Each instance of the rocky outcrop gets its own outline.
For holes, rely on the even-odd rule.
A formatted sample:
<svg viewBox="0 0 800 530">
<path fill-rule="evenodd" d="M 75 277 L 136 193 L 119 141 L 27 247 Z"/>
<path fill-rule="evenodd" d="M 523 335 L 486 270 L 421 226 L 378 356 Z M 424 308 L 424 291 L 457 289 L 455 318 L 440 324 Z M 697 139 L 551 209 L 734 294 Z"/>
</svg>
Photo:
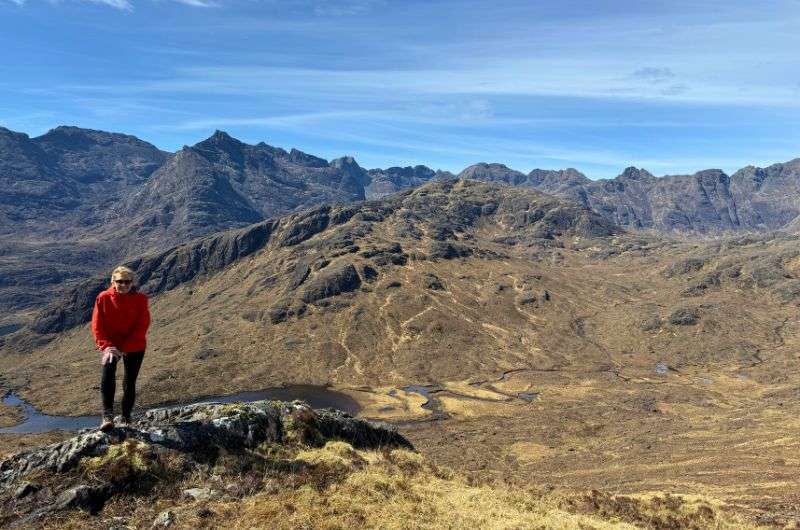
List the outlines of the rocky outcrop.
<svg viewBox="0 0 800 530">
<path fill-rule="evenodd" d="M 0 506 L 18 503 L 18 499 L 25 497 L 29 522 L 53 511 L 79 508 L 93 513 L 100 510 L 107 499 L 116 494 L 138 489 L 131 482 L 147 477 L 165 480 L 167 476 L 159 473 L 159 467 L 175 461 L 182 462 L 170 477 L 174 481 L 192 473 L 199 465 L 214 464 L 221 456 L 238 455 L 248 459 L 269 458 L 268 446 L 320 446 L 331 440 L 342 440 L 360 449 L 399 448 L 413 449 L 412 445 L 392 428 L 358 419 L 332 409 L 313 410 L 303 402 L 256 401 L 236 404 L 209 403 L 149 410 L 134 426 L 114 429 L 108 432 L 85 431 L 68 440 L 14 455 L 0 463 Z M 0 524 L 25 523 L 26 517 L 9 520 L 0 516 Z M 87 471 L 94 477 L 92 486 L 85 485 Z M 36 483 L 26 482 L 31 476 Z M 47 483 L 47 488 L 36 484 Z"/>
<path fill-rule="evenodd" d="M 324 269 L 315 277 L 309 281 L 303 292 L 301 297 L 303 302 L 310 303 L 344 293 L 353 291 L 359 288 L 361 284 L 361 279 L 353 264 L 346 262 Z"/>
</svg>

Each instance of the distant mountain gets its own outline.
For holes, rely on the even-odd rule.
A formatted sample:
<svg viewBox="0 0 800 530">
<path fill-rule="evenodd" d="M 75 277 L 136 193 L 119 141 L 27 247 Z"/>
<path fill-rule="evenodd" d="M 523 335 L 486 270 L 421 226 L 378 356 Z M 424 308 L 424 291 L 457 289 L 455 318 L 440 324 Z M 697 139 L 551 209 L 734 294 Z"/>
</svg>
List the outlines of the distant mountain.
<svg viewBox="0 0 800 530">
<path fill-rule="evenodd" d="M 19 322 L 14 310 L 23 310 L 43 304 L 53 296 L 50 286 L 83 277 L 90 272 L 109 265 L 118 259 L 121 247 L 118 242 L 104 243 L 88 236 L 92 229 L 106 225 L 110 207 L 140 187 L 166 159 L 168 154 L 132 136 L 70 127 L 58 127 L 39 137 L 32 137 L 0 127 L 0 327 Z"/>
<path fill-rule="evenodd" d="M 131 136 L 71 127 L 59 127 L 35 138 L 0 127 L 0 234 L 18 234 L 22 229 L 26 236 L 49 235 L 61 239 L 67 234 L 79 232 L 90 226 L 104 222 L 102 212 L 145 181 L 167 159 L 167 154 L 148 143 Z"/>
<path fill-rule="evenodd" d="M 328 161 L 294 150 L 289 152 L 260 143 L 256 145 L 245 144 L 218 130 L 209 138 L 191 147 L 185 147 L 169 159 L 141 188 L 114 207 L 112 216 L 122 220 L 120 227 L 134 236 L 139 248 L 130 247 L 130 251 L 158 248 L 213 232 L 244 226 L 272 217 L 324 203 L 344 203 L 365 199 L 364 187 L 369 181 L 368 173 L 349 157 Z"/>
<path fill-rule="evenodd" d="M 423 165 L 418 165 L 413 167 L 391 167 L 387 169 L 372 169 L 368 171 L 370 181 L 365 190 L 366 198 L 371 199 L 378 199 L 405 189 L 422 185 L 432 180 L 439 180 L 453 177 L 452 173 L 444 171 L 435 171 Z"/>
<path fill-rule="evenodd" d="M 596 211 L 608 219 L 628 228 L 711 235 L 742 231 L 766 231 L 784 229 L 800 214 L 800 158 L 783 164 L 775 164 L 766 168 L 746 167 L 729 176 L 717 169 L 704 170 L 690 175 L 672 175 L 657 177 L 643 169 L 629 167 L 614 179 L 591 180 L 574 169 L 555 171 L 535 169 L 527 175 L 510 169 L 501 164 L 476 164 L 459 173 L 460 177 L 529 187 L 575 201 Z"/>
</svg>

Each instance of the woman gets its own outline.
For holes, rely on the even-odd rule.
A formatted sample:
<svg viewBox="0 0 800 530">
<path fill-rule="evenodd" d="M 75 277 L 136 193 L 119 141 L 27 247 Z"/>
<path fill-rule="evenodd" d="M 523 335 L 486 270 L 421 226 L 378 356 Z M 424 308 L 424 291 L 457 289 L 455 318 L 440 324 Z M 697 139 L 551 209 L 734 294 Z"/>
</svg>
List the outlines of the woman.
<svg viewBox="0 0 800 530">
<path fill-rule="evenodd" d="M 111 287 L 97 295 L 92 318 L 92 329 L 98 349 L 102 352 L 102 361 L 101 391 L 103 407 L 103 419 L 100 429 L 105 432 L 113 428 L 113 410 L 116 381 L 116 369 L 118 361 L 122 357 L 125 370 L 123 382 L 122 413 L 122 425 L 128 425 L 131 420 L 131 413 L 135 400 L 135 384 L 143 359 L 146 347 L 146 335 L 150 322 L 147 296 L 139 292 L 135 284 L 136 278 L 132 270 L 123 266 L 115 268 L 111 277 Z"/>
</svg>

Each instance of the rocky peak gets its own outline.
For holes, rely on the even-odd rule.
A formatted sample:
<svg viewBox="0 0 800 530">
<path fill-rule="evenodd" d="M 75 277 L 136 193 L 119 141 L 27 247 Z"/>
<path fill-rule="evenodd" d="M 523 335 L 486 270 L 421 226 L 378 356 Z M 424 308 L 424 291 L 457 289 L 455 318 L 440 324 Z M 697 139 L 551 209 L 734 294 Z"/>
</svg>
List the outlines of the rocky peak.
<svg viewBox="0 0 800 530">
<path fill-rule="evenodd" d="M 726 186 L 728 185 L 730 178 L 726 173 L 719 169 L 706 169 L 695 173 L 694 176 L 699 182 L 706 184 L 720 184 Z"/>
<path fill-rule="evenodd" d="M 309 167 L 324 167 L 328 166 L 328 162 L 324 159 L 311 155 L 299 150 L 292 148 L 288 155 L 288 159 L 293 163 Z"/>
<path fill-rule="evenodd" d="M 346 170 L 355 169 L 362 169 L 355 160 L 352 156 L 342 156 L 344 157 L 337 158 L 331 161 L 329 165 L 337 169 L 342 169 Z"/>
<path fill-rule="evenodd" d="M 72 126 L 59 126 L 40 136 L 33 139 L 47 151 L 84 151 L 99 147 L 114 147 L 119 145 L 124 146 L 147 148 L 158 151 L 153 145 L 141 140 L 135 136 L 98 130 L 88 129 Z"/>
<path fill-rule="evenodd" d="M 367 198 L 379 198 L 396 192 L 402 190 L 418 186 L 435 179 L 439 178 L 441 172 L 436 172 L 424 165 L 400 167 L 395 166 L 384 169 L 377 168 L 368 170 L 370 181 L 365 191 Z M 448 172 L 446 176 L 453 177 Z"/>
<path fill-rule="evenodd" d="M 24 133 L 13 131 L 4 127 L 0 126 L 0 138 L 6 138 L 13 139 L 19 141 L 26 140 L 30 139 L 28 135 Z"/>
<path fill-rule="evenodd" d="M 238 165 L 242 164 L 244 156 L 242 151 L 247 145 L 234 138 L 224 131 L 216 130 L 212 136 L 192 146 L 192 149 L 200 153 L 210 161 L 223 163 L 228 162 L 232 162 Z"/>
<path fill-rule="evenodd" d="M 497 182 L 501 182 L 514 185 L 521 184 L 527 180 L 527 176 L 519 171 L 512 170 L 503 164 L 497 163 L 489 163 L 481 162 L 468 167 L 459 174 L 457 178 Z"/>
<path fill-rule="evenodd" d="M 369 174 L 357 163 L 353 157 L 349 156 L 345 156 L 332 160 L 329 165 L 329 166 L 342 172 L 344 176 L 342 180 L 343 183 L 351 182 L 349 185 L 361 187 L 366 186 L 370 181 Z"/>
<path fill-rule="evenodd" d="M 579 186 L 583 184 L 591 182 L 585 175 L 572 168 L 568 168 L 563 170 L 552 170 L 534 169 L 528 175 L 528 184 L 534 187 L 539 188 L 546 192 L 566 186 L 569 187 Z"/>
<path fill-rule="evenodd" d="M 656 178 L 652 174 L 645 170 L 631 166 L 626 168 L 617 178 L 617 180 L 636 181 L 652 180 Z"/>
</svg>

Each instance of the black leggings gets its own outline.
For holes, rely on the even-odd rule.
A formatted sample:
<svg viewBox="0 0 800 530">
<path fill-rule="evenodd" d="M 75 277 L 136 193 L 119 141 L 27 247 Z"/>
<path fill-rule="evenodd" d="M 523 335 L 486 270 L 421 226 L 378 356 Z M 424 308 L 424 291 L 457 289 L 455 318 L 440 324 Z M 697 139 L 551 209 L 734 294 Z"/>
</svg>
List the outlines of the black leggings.
<svg viewBox="0 0 800 530">
<path fill-rule="evenodd" d="M 144 356 L 144 351 L 123 354 L 124 374 L 123 383 L 122 416 L 129 419 L 134 405 L 136 392 L 135 387 L 136 381 Z M 105 417 L 113 417 L 114 398 L 116 386 L 116 371 L 118 360 L 115 359 L 111 362 L 103 365 L 101 380 L 101 391 L 104 414 Z"/>
</svg>

